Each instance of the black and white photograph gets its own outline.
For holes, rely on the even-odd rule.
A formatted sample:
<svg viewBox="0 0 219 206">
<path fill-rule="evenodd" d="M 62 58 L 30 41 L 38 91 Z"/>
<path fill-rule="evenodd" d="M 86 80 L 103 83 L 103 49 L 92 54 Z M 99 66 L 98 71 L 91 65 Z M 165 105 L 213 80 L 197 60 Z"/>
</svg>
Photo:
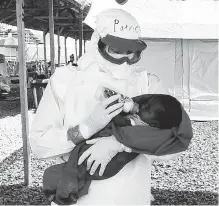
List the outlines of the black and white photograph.
<svg viewBox="0 0 219 206">
<path fill-rule="evenodd" d="M 218 205 L 219 165 L 219 137 L 218 132 L 219 108 L 218 75 L 219 4 L 219 0 L 0 0 L 0 205 L 176 205 Z"/>
</svg>

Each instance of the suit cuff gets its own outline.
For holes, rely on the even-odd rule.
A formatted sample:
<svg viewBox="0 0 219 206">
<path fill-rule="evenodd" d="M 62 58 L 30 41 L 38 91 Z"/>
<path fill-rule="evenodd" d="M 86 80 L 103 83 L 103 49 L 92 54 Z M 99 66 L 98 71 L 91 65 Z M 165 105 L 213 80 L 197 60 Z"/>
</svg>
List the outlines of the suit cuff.
<svg viewBox="0 0 219 206">
<path fill-rule="evenodd" d="M 69 127 L 68 131 L 67 132 L 67 137 L 69 141 L 71 141 L 76 145 L 84 141 L 85 140 L 86 140 L 81 133 L 79 129 L 79 125 L 78 125 L 74 127 Z"/>
</svg>

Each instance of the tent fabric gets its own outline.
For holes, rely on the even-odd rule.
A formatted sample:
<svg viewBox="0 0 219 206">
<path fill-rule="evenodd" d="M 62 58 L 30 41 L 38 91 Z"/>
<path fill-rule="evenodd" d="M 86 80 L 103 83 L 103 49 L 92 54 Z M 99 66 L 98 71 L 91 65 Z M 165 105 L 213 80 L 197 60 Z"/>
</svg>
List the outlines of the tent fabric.
<svg viewBox="0 0 219 206">
<path fill-rule="evenodd" d="M 184 103 L 184 106 L 189 112 L 192 120 L 219 120 L 219 115 L 218 111 L 219 107 L 218 96 L 219 98 L 218 89 L 218 40 L 183 40 L 183 66 L 184 70 L 183 79 Z"/>
<path fill-rule="evenodd" d="M 154 0 L 138 0 L 138 4 L 136 4 L 136 0 L 129 0 L 125 5 L 120 5 L 114 0 L 104 0 L 104 5 L 101 0 L 93 0 L 91 8 L 84 22 L 93 28 L 95 28 L 96 15 L 102 11 L 108 9 L 113 8 L 117 8 L 125 10 L 133 15 L 138 21 L 141 27 L 141 34 L 143 38 L 173 38 L 196 39 L 219 39 L 219 1 L 198 1 L 194 0 L 186 1 L 174 1 L 164 0 L 160 1 Z"/>
<path fill-rule="evenodd" d="M 203 121 L 214 120 L 219 120 L 218 109 L 218 56 L 218 40 L 192 40 L 170 39 L 144 39 L 148 46 L 146 51 L 143 52 L 140 64 L 146 67 L 148 72 L 153 73 L 157 76 L 168 89 L 171 95 L 175 96 L 183 105 L 192 120 L 199 120 Z"/>
<path fill-rule="evenodd" d="M 184 40 L 183 47 L 184 55 L 184 62 L 185 68 L 189 74 L 188 80 L 190 85 L 190 98 L 193 100 L 217 100 L 218 96 L 218 41 L 202 40 L 191 40 L 193 41 Z M 185 83 L 185 89 L 188 90 L 188 84 Z"/>
</svg>

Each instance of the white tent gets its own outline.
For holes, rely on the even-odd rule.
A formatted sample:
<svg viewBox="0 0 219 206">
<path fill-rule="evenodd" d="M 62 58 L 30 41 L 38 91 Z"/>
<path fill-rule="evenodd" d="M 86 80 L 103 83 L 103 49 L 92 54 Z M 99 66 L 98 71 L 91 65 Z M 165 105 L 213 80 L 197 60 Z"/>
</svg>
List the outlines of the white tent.
<svg viewBox="0 0 219 206">
<path fill-rule="evenodd" d="M 142 39 L 146 42 L 148 46 L 142 57 L 140 64 L 144 65 L 148 71 L 155 74 L 161 79 L 172 95 L 178 98 L 186 109 L 192 120 L 219 120 L 218 109 L 218 57 L 219 17 L 219 1 L 205 1 L 189 0 L 185 1 L 153 0 L 130 0 L 124 5 L 117 4 L 115 0 L 105 0 L 103 5 L 101 0 L 94 0 L 85 22 L 92 27 L 95 27 L 95 18 L 98 13 L 108 8 L 118 8 L 126 10 L 134 16 L 140 23 L 142 32 Z"/>
</svg>

